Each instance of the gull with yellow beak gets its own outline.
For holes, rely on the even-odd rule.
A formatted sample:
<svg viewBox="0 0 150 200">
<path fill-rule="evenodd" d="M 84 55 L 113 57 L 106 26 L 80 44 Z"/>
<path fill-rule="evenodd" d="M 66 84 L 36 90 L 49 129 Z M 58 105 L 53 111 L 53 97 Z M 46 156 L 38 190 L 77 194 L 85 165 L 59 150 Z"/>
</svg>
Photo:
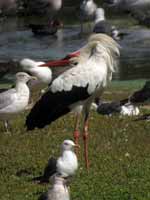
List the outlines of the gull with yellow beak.
<svg viewBox="0 0 150 200">
<path fill-rule="evenodd" d="M 61 154 L 59 158 L 58 156 L 58 159 L 51 157 L 48 162 L 48 163 L 45 168 L 44 171 L 43 175 L 39 177 L 37 177 L 32 180 L 37 181 L 38 181 L 41 183 L 45 183 L 49 182 L 49 178 L 56 174 L 61 177 L 66 178 L 73 176 L 78 168 L 78 162 L 76 154 L 74 152 L 74 147 L 79 147 L 79 145 L 77 145 L 71 140 L 67 139 L 66 141 L 65 139 L 61 145 Z"/>
<path fill-rule="evenodd" d="M 0 93 L 0 120 L 4 121 L 6 131 L 8 132 L 8 120 L 9 120 L 15 117 L 15 115 L 16 115 L 25 110 L 28 104 L 30 95 L 30 91 L 28 87 L 27 82 L 31 80 L 32 79 L 36 79 L 35 77 L 31 76 L 24 72 L 18 72 L 16 75 L 16 83 L 14 88 L 8 89 Z"/>
</svg>

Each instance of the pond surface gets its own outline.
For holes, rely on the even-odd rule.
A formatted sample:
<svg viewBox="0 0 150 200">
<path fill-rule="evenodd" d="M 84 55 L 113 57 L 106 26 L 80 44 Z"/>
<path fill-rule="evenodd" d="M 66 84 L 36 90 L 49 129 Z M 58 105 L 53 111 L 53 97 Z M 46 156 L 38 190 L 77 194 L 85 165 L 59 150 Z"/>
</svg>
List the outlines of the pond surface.
<svg viewBox="0 0 150 200">
<path fill-rule="evenodd" d="M 76 50 L 83 46 L 86 42 L 88 35 L 80 36 L 80 24 L 76 23 L 72 25 L 66 23 L 63 29 L 58 31 L 57 36 L 35 37 L 29 29 L 25 25 L 24 19 L 10 18 L 5 20 L 0 23 L 0 61 L 5 62 L 8 60 L 19 60 L 26 57 L 37 60 L 44 60 L 60 58 L 71 52 Z M 120 63 L 118 71 L 115 75 L 114 78 L 118 80 L 146 79 L 150 78 L 150 29 L 146 29 L 145 27 L 136 26 L 131 24 L 129 26 L 130 19 L 126 18 L 122 19 L 115 18 L 111 20 L 111 23 L 117 25 L 120 29 L 121 32 L 125 32 L 126 34 L 121 41 L 119 41 L 121 48 L 121 56 Z"/>
</svg>

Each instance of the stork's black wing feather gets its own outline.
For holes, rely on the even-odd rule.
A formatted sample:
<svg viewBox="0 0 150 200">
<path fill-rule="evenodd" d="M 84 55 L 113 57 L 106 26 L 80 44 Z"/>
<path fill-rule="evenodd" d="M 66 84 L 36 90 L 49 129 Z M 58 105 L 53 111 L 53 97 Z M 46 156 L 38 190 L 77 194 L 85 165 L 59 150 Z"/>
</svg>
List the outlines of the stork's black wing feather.
<svg viewBox="0 0 150 200">
<path fill-rule="evenodd" d="M 54 121 L 58 118 L 68 113 L 70 110 L 69 106 L 80 101 L 86 100 L 90 95 L 87 90 L 88 85 L 88 83 L 86 87 L 81 87 L 73 86 L 71 90 L 69 91 L 61 91 L 53 93 L 51 90 L 47 91 L 35 105 L 27 117 L 26 122 L 27 129 L 30 130 L 34 129 L 35 127 L 42 128 L 47 125 Z"/>
</svg>

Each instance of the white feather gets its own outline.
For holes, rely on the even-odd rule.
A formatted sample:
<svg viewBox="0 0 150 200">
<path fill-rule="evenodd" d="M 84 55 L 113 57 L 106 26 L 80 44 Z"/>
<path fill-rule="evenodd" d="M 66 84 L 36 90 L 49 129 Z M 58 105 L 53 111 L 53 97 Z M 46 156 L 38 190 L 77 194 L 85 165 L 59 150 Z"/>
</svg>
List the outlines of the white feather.
<svg viewBox="0 0 150 200">
<path fill-rule="evenodd" d="M 51 82 L 52 78 L 52 72 L 50 68 L 45 66 L 40 67 L 38 66 L 44 64 L 44 62 L 36 62 L 30 59 L 26 59 L 28 58 L 21 60 L 20 64 L 26 72 L 28 72 L 37 77 L 40 82 L 42 83 L 49 84 Z"/>
</svg>

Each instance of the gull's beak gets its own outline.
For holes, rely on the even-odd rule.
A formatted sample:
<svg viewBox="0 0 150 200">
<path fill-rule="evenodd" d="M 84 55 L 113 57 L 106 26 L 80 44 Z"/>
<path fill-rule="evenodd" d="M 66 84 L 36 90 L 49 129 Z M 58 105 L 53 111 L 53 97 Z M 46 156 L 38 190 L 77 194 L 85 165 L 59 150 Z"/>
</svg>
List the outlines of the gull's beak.
<svg viewBox="0 0 150 200">
<path fill-rule="evenodd" d="M 79 144 L 75 144 L 74 147 L 80 148 L 80 145 Z"/>
<path fill-rule="evenodd" d="M 35 76 L 31 76 L 30 80 L 37 80 L 37 77 Z"/>
</svg>

